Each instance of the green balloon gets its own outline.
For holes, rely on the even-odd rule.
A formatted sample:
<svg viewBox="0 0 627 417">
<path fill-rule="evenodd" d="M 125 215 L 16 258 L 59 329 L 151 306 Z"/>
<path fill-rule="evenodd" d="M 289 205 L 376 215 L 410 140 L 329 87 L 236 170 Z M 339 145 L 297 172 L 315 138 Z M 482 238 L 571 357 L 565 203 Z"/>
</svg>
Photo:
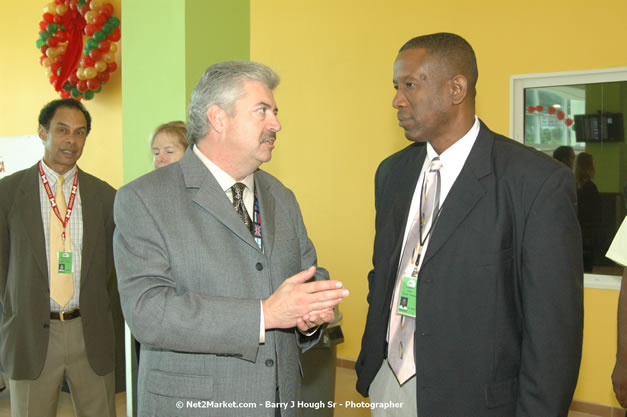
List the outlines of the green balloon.
<svg viewBox="0 0 627 417">
<path fill-rule="evenodd" d="M 104 41 L 107 35 L 102 31 L 96 31 L 93 36 L 93 39 L 97 41 L 98 42 Z"/>
<path fill-rule="evenodd" d="M 102 84 L 104 83 L 102 83 L 100 84 L 98 89 L 93 91 L 95 93 L 99 93 L 102 89 Z"/>
<path fill-rule="evenodd" d="M 90 49 L 89 50 L 96 48 L 98 48 L 98 45 L 99 41 L 93 38 L 91 38 L 86 41 L 86 47 Z M 103 38 L 104 40 L 104 37 Z"/>
<path fill-rule="evenodd" d="M 81 97 L 82 93 L 75 87 L 71 87 L 73 88 L 70 91 L 72 97 L 77 98 Z"/>
<path fill-rule="evenodd" d="M 36 41 L 36 45 L 37 49 L 41 49 L 42 46 L 46 44 L 46 41 L 42 39 L 39 39 Z"/>
<path fill-rule="evenodd" d="M 50 36 L 50 34 L 49 33 L 45 31 L 41 31 L 39 34 L 41 40 L 42 40 L 46 41 Z"/>
<path fill-rule="evenodd" d="M 91 50 L 92 48 L 85 47 L 83 50 L 83 55 L 87 56 Z"/>
<path fill-rule="evenodd" d="M 68 92 L 72 92 L 70 91 L 75 87 L 70 84 L 70 83 L 66 81 L 66 82 L 63 87 L 64 90 Z"/>
<path fill-rule="evenodd" d="M 103 33 L 107 36 L 111 35 L 113 33 L 114 27 L 109 23 L 107 23 L 103 25 L 101 29 Z M 95 34 L 94 35 L 95 37 Z"/>
<path fill-rule="evenodd" d="M 47 32 L 51 35 L 55 34 L 58 30 L 59 29 L 57 24 L 55 23 L 49 23 L 46 27 Z"/>
<path fill-rule="evenodd" d="M 94 95 L 94 92 L 89 90 L 85 92 L 83 96 L 86 100 L 90 100 L 93 99 Z"/>
<path fill-rule="evenodd" d="M 117 17 L 113 16 L 112 16 L 108 19 L 107 23 L 112 25 L 115 28 L 119 27 L 120 21 Z"/>
</svg>

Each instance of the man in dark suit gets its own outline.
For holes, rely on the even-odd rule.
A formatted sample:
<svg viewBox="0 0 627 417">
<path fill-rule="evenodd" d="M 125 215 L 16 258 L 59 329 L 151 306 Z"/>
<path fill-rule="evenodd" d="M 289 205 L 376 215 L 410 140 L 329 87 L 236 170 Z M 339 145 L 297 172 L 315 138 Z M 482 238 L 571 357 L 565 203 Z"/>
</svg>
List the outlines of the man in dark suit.
<svg viewBox="0 0 627 417">
<path fill-rule="evenodd" d="M 387 401 L 401 403 L 402 408 L 392 408 L 392 415 L 376 409 L 372 415 L 417 416 L 495 416 L 566 416 L 577 381 L 581 352 L 583 317 L 583 280 L 580 231 L 577 222 L 576 195 L 573 174 L 563 165 L 538 152 L 491 131 L 475 116 L 475 87 L 478 75 L 474 50 L 463 38 L 447 32 L 413 38 L 402 47 L 394 64 L 394 85 L 397 91 L 392 104 L 407 138 L 415 143 L 382 161 L 375 177 L 376 231 L 372 270 L 369 274 L 369 310 L 360 354 L 356 365 L 358 391 L 375 403 Z M 398 295 L 413 297 L 414 313 L 399 312 Z"/>
<path fill-rule="evenodd" d="M 75 165 L 82 153 L 91 125 L 90 115 L 81 103 L 70 98 L 51 101 L 41 111 L 39 117 L 39 134 L 45 148 L 41 163 L 0 180 L 0 290 L 3 315 L 0 325 L 0 358 L 9 378 L 12 416 L 56 416 L 57 400 L 62 382 L 67 379 L 77 416 L 115 416 L 114 341 L 114 326 L 111 301 L 117 294 L 113 269 L 112 245 L 114 188 L 81 170 Z"/>
</svg>

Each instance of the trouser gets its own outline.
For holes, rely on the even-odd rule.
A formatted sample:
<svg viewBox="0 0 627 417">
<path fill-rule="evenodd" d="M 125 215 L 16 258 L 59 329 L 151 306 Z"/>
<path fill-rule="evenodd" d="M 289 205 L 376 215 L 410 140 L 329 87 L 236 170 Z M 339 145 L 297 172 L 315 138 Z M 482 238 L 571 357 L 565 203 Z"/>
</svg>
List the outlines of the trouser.
<svg viewBox="0 0 627 417">
<path fill-rule="evenodd" d="M 50 320 L 50 334 L 47 355 L 43 369 L 39 377 L 34 380 L 9 380 L 10 391 L 11 411 L 11 417 L 32 417 L 55 416 L 60 388 L 65 378 L 70 388 L 72 403 L 77 417 L 115 417 L 115 371 L 102 376 L 96 374 L 89 363 L 85 347 L 81 317 L 66 321 Z"/>
</svg>

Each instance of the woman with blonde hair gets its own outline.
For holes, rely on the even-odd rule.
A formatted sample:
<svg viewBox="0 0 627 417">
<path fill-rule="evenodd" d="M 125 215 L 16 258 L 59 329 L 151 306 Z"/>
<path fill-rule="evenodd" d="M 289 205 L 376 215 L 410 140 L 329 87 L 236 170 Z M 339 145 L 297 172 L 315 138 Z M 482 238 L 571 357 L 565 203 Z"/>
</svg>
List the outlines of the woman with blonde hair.
<svg viewBox="0 0 627 417">
<path fill-rule="evenodd" d="M 153 133 L 151 140 L 151 147 L 153 155 L 153 164 L 155 169 L 177 161 L 182 157 L 189 144 L 187 137 L 187 130 L 184 121 L 172 121 L 158 126 Z"/>
</svg>

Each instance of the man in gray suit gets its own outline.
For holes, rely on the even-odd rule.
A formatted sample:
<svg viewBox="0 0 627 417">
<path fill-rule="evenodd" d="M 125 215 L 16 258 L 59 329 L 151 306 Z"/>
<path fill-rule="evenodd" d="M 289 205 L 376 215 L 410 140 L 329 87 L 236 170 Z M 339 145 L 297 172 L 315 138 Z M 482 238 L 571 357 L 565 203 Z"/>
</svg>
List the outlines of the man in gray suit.
<svg viewBox="0 0 627 417">
<path fill-rule="evenodd" d="M 295 196 L 274 177 L 258 169 L 263 162 L 269 161 L 280 126 L 272 91 L 279 83 L 278 75 L 262 64 L 230 61 L 216 64 L 207 69 L 193 91 L 189 109 L 188 132 L 191 145 L 180 161 L 154 171 L 123 187 L 117 195 L 114 209 L 117 228 L 114 237 L 114 251 L 124 315 L 133 333 L 143 346 L 139 369 L 138 407 L 140 416 L 297 416 L 301 373 L 297 349 L 305 350 L 315 344 L 320 335 L 319 326 L 334 319 L 333 308 L 349 293 L 338 281 L 329 281 L 327 271 L 317 267 L 316 251 L 308 237 Z"/>
</svg>

